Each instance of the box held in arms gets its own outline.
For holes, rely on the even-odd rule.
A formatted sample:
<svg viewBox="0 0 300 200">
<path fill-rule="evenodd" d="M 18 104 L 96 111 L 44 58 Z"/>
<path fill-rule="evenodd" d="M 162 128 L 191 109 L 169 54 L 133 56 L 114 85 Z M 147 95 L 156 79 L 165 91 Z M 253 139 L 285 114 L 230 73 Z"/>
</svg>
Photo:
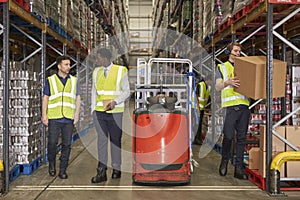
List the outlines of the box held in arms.
<svg viewBox="0 0 300 200">
<path fill-rule="evenodd" d="M 267 70 L 266 61 L 266 56 L 249 56 L 247 57 L 235 57 L 235 67 L 234 71 L 235 75 L 240 81 L 240 87 L 236 88 L 235 87 L 235 91 L 246 96 L 255 100 L 260 99 L 266 99 L 266 68 Z M 273 86 L 272 93 L 273 98 L 280 97 L 284 97 L 285 95 L 286 75 L 286 71 L 287 63 L 279 60 L 273 59 L 273 73 L 272 82 Z"/>
</svg>

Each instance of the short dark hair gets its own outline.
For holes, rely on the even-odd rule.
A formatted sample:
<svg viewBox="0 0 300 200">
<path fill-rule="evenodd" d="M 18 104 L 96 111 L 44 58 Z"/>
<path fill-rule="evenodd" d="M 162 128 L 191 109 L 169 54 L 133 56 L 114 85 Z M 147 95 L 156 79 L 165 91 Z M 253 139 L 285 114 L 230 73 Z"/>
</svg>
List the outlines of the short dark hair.
<svg viewBox="0 0 300 200">
<path fill-rule="evenodd" d="M 108 58 L 107 59 L 111 60 L 112 56 L 111 50 L 106 48 L 100 48 L 100 50 L 99 48 L 97 52 L 99 55 L 100 56 L 104 58 Z"/>
<path fill-rule="evenodd" d="M 56 59 L 56 63 L 59 64 L 64 60 L 70 60 L 70 57 L 66 55 L 61 55 L 63 56 L 58 56 Z"/>
<path fill-rule="evenodd" d="M 236 42 L 231 42 L 233 43 L 228 44 L 227 49 L 231 52 L 234 46 L 237 46 L 241 48 L 242 50 L 242 45 L 240 43 Z"/>
</svg>

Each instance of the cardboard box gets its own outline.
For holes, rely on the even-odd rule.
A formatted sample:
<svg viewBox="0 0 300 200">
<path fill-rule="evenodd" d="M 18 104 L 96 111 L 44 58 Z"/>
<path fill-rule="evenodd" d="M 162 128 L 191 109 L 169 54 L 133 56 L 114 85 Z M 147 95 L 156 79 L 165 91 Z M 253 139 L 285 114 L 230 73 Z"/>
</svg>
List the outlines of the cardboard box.
<svg viewBox="0 0 300 200">
<path fill-rule="evenodd" d="M 300 126 L 287 126 L 286 129 L 286 138 L 287 140 L 298 148 L 300 149 Z M 289 161 L 286 163 L 287 167 L 287 177 L 292 178 L 300 178 L 300 161 Z M 287 145 L 286 146 L 287 151 L 294 151 L 292 148 Z"/>
<path fill-rule="evenodd" d="M 252 147 L 249 151 L 249 163 L 248 168 L 251 169 L 259 169 L 259 168 L 260 162 L 259 164 L 260 158 L 259 159 L 260 153 L 260 148 L 258 147 Z"/>
<path fill-rule="evenodd" d="M 258 171 L 260 175 L 264 178 L 266 178 L 266 152 L 261 150 L 260 148 L 259 152 L 260 156 L 259 157 L 259 167 Z M 280 168 L 280 177 L 285 177 L 285 163 L 283 163 Z M 283 152 L 279 152 L 273 151 L 272 154 L 272 159 L 277 155 Z"/>
<path fill-rule="evenodd" d="M 235 91 L 246 96 L 255 100 L 260 99 L 265 99 L 266 97 L 266 56 L 250 56 L 246 57 L 235 57 L 234 71 L 235 75 L 240 81 L 240 87 L 236 88 L 235 87 Z M 273 87 L 272 92 L 273 98 L 278 97 L 285 97 L 286 77 L 286 69 L 287 63 L 279 60 L 273 59 Z"/>
<path fill-rule="evenodd" d="M 280 152 L 284 152 L 285 150 L 285 143 L 276 136 L 273 133 L 272 135 L 272 151 Z M 266 126 L 264 125 L 260 125 L 259 129 L 260 131 L 260 148 L 262 151 L 266 151 Z M 276 132 L 280 134 L 283 138 L 285 138 L 286 128 L 285 126 L 279 126 L 275 129 L 276 131 Z"/>
</svg>

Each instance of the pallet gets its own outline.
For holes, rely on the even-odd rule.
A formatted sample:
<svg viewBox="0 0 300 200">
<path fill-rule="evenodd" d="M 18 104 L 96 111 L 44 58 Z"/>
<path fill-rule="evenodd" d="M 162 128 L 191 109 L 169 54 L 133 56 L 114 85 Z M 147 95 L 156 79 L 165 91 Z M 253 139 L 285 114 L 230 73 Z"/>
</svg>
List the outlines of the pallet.
<svg viewBox="0 0 300 200">
<path fill-rule="evenodd" d="M 250 181 L 261 189 L 264 190 L 266 190 L 266 179 L 261 176 L 258 171 L 259 170 L 250 170 L 247 166 L 246 168 L 246 173 L 248 177 L 249 182 Z"/>
<path fill-rule="evenodd" d="M 21 166 L 17 165 L 15 166 L 10 170 L 9 175 L 9 182 L 11 182 L 18 178 L 20 175 L 20 167 Z"/>
<path fill-rule="evenodd" d="M 20 171 L 22 175 L 29 175 L 31 174 L 38 169 L 38 166 L 39 168 L 42 164 L 42 158 L 41 156 L 39 157 L 32 162 L 28 164 L 20 164 Z"/>
</svg>

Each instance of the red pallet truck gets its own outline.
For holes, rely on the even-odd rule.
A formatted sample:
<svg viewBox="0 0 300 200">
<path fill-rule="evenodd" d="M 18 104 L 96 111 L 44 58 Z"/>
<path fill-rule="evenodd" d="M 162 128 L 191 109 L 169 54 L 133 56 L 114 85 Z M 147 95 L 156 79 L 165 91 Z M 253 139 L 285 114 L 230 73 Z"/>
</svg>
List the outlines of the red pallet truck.
<svg viewBox="0 0 300 200">
<path fill-rule="evenodd" d="M 133 116 L 134 123 L 133 124 L 132 150 L 133 156 L 133 174 L 132 172 L 133 183 L 147 185 L 157 185 L 165 184 L 180 185 L 190 183 L 191 175 L 191 139 L 190 117 L 191 109 L 189 105 L 189 77 L 185 74 L 163 73 L 169 69 L 163 69 L 171 66 L 172 69 L 183 67 L 187 68 L 192 71 L 191 62 L 186 59 L 175 59 L 158 58 L 152 59 L 147 63 L 144 63 L 138 60 L 138 66 L 135 105 Z M 155 84 L 154 81 L 159 80 L 160 84 Z M 141 70 L 139 66 L 143 66 Z M 156 73 L 154 68 L 157 68 Z"/>
</svg>

